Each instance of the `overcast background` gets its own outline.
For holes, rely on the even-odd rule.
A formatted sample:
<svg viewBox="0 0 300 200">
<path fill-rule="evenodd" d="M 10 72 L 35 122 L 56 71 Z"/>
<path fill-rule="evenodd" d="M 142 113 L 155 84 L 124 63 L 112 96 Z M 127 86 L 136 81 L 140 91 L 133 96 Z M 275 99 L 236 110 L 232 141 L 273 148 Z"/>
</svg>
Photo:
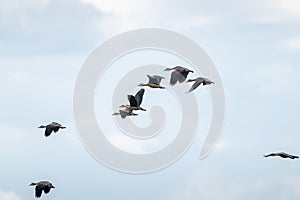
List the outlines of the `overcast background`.
<svg viewBox="0 0 300 200">
<path fill-rule="evenodd" d="M 0 200 L 21 200 L 34 199 L 33 188 L 28 186 L 32 181 L 47 180 L 52 181 L 56 188 L 41 198 L 62 200 L 71 199 L 142 200 L 223 199 L 237 200 L 256 199 L 286 199 L 295 200 L 300 198 L 300 182 L 299 161 L 284 160 L 277 158 L 264 159 L 263 154 L 275 151 L 285 151 L 300 155 L 299 101 L 300 69 L 300 2 L 296 0 L 211 1 L 131 0 L 35 0 L 22 1 L 12 0 L 0 0 L 0 88 L 1 92 L 0 117 L 0 159 Z M 223 134 L 215 150 L 204 160 L 197 159 L 201 143 L 199 138 L 184 156 L 172 166 L 155 174 L 134 175 L 116 172 L 98 163 L 85 150 L 81 144 L 74 127 L 72 105 L 74 84 L 81 65 L 92 50 L 107 39 L 122 32 L 145 27 L 170 29 L 186 35 L 198 43 L 208 54 L 214 62 L 222 78 L 225 87 L 227 112 Z M 53 121 L 61 122 L 69 128 L 47 138 L 43 137 L 43 131 L 35 127 Z"/>
</svg>

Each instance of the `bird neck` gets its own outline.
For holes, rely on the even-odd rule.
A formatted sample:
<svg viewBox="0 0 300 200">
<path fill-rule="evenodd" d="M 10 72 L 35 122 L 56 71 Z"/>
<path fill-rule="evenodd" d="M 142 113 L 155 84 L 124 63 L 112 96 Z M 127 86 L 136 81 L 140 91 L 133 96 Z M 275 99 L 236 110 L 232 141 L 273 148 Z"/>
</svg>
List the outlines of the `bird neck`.
<svg viewBox="0 0 300 200">
<path fill-rule="evenodd" d="M 140 86 L 148 86 L 148 84 L 141 83 L 141 84 L 138 85 Z"/>
<path fill-rule="evenodd" d="M 174 68 L 166 68 L 165 71 L 170 71 L 176 69 L 176 67 L 172 67 Z"/>
</svg>

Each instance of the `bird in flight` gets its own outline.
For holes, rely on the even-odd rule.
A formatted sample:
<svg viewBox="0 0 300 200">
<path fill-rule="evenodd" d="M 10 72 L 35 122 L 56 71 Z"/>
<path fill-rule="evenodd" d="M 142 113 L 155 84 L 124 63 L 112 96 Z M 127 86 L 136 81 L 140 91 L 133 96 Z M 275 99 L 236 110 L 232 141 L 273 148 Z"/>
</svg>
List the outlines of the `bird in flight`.
<svg viewBox="0 0 300 200">
<path fill-rule="evenodd" d="M 53 122 L 47 125 L 42 125 L 37 128 L 46 128 L 45 131 L 45 135 L 46 137 L 50 136 L 53 131 L 55 132 L 55 133 L 59 131 L 59 129 L 63 129 L 67 128 L 65 127 L 60 124 L 56 122 Z"/>
<path fill-rule="evenodd" d="M 122 119 L 124 119 L 128 116 L 136 116 L 139 114 L 133 113 L 133 109 L 129 107 L 127 107 L 123 110 L 119 110 L 119 112 L 116 112 L 111 115 L 120 115 Z"/>
<path fill-rule="evenodd" d="M 40 198 L 42 194 L 43 190 L 45 194 L 49 193 L 51 189 L 52 188 L 56 188 L 48 181 L 41 181 L 37 183 L 32 183 L 28 186 L 35 186 L 35 194 L 36 198 Z"/>
<path fill-rule="evenodd" d="M 194 83 L 191 88 L 190 88 L 188 92 L 192 92 L 194 90 L 199 86 L 202 84 L 205 85 L 214 84 L 214 82 L 206 78 L 200 77 L 199 77 L 195 79 L 190 79 L 186 81 L 189 82 L 194 82 Z"/>
<path fill-rule="evenodd" d="M 187 68 L 180 66 L 176 66 L 172 68 L 167 68 L 163 71 L 168 71 L 175 70 L 171 73 L 170 84 L 171 85 L 175 85 L 177 82 L 182 83 L 186 80 L 187 77 L 190 72 L 193 73 L 193 71 Z"/>
<path fill-rule="evenodd" d="M 161 80 L 166 78 L 164 78 L 164 77 L 156 75 L 151 76 L 149 75 L 146 76 L 150 79 L 149 80 L 147 84 L 142 83 L 137 86 L 147 86 L 152 88 L 156 88 L 165 89 L 165 87 L 162 87 L 160 84 Z"/>
<path fill-rule="evenodd" d="M 147 111 L 144 108 L 140 107 L 141 103 L 142 103 L 143 97 L 145 90 L 145 89 L 141 88 L 143 89 L 141 89 L 137 92 L 135 96 L 131 95 L 126 96 L 128 97 L 129 105 L 122 105 L 119 107 L 125 108 L 129 108 L 133 110 L 140 110 Z"/>
<path fill-rule="evenodd" d="M 278 156 L 282 158 L 297 159 L 299 158 L 299 156 L 288 154 L 284 152 L 279 152 L 281 153 L 271 153 L 267 155 L 264 155 L 264 157 L 271 157 Z"/>
</svg>

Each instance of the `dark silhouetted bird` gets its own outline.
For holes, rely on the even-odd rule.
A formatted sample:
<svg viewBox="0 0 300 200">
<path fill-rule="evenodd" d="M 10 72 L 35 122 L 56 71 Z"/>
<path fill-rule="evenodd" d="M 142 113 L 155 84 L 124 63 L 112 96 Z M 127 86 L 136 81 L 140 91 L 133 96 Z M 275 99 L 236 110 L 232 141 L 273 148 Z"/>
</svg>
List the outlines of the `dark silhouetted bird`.
<svg viewBox="0 0 300 200">
<path fill-rule="evenodd" d="M 56 122 L 53 122 L 47 125 L 42 125 L 37 128 L 46 128 L 45 131 L 45 135 L 46 137 L 50 136 L 53 131 L 55 132 L 55 133 L 59 131 L 59 129 L 63 129 L 67 128 L 65 127 L 60 124 Z"/>
<path fill-rule="evenodd" d="M 271 153 L 267 155 L 264 155 L 264 157 L 271 157 L 278 156 L 282 158 L 285 158 L 296 159 L 294 158 L 298 159 L 299 157 L 300 156 L 291 155 L 284 152 L 279 152 L 281 153 Z"/>
<path fill-rule="evenodd" d="M 146 111 L 145 109 L 140 106 L 142 102 L 144 93 L 145 91 L 144 89 L 140 89 L 136 94 L 135 96 L 131 95 L 128 95 L 128 100 L 130 104 L 128 105 L 122 105 L 119 107 L 131 108 L 129 109 L 136 110 L 141 110 Z"/>
<path fill-rule="evenodd" d="M 45 194 L 46 192 L 46 194 L 49 193 L 51 188 L 56 188 L 48 181 L 41 181 L 37 183 L 32 183 L 28 186 L 35 186 L 35 196 L 38 198 L 40 198 L 42 194 L 43 190 Z"/>
</svg>

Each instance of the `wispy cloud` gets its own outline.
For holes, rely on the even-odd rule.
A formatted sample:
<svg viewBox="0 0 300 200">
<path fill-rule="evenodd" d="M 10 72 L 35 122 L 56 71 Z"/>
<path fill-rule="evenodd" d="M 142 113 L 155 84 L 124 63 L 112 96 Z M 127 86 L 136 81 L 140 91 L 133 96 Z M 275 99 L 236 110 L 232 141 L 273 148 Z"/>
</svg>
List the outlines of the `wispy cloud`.
<svg viewBox="0 0 300 200">
<path fill-rule="evenodd" d="M 201 13 L 200 15 L 198 11 L 190 9 L 189 12 L 184 12 L 190 8 L 189 4 L 183 7 L 179 5 L 177 1 L 161 1 L 153 0 L 155 1 L 145 0 L 134 0 L 129 2 L 120 0 L 115 1 L 105 0 L 80 0 L 84 3 L 90 4 L 94 6 L 104 15 L 100 22 L 101 29 L 107 34 L 115 34 L 121 32 L 139 28 L 148 27 L 168 28 L 177 29 L 189 29 L 197 27 L 201 27 L 209 25 L 216 23 L 216 18 L 212 16 Z"/>
<path fill-rule="evenodd" d="M 256 22 L 265 24 L 265 23 L 269 24 L 284 23 L 298 23 L 300 18 L 300 2 L 297 0 L 267 0 L 265 1 L 254 1 L 253 0 L 252 5 L 257 8 L 257 10 L 254 14 L 254 18 Z"/>
<path fill-rule="evenodd" d="M 295 38 L 290 38 L 283 41 L 282 42 L 280 45 L 280 47 L 284 48 L 285 49 L 292 50 L 296 51 L 294 50 L 300 50 L 300 37 L 293 37 Z"/>
<path fill-rule="evenodd" d="M 264 189 L 268 186 L 268 182 L 259 180 L 245 181 L 241 184 L 240 180 L 234 179 L 236 180 L 231 179 L 229 174 L 221 174 L 214 169 L 201 169 L 193 172 L 191 177 L 190 177 L 176 189 L 169 199 L 172 200 L 190 199 L 191 200 L 205 199 L 214 200 L 226 199 L 235 200 L 242 199 L 249 194 L 253 194 L 250 196 L 255 196 L 259 191 Z"/>
<path fill-rule="evenodd" d="M 15 193 L 11 191 L 4 191 L 0 190 L 0 200 L 21 200 L 21 198 Z"/>
<path fill-rule="evenodd" d="M 155 7 L 154 3 L 149 5 L 147 0 L 139 0 L 125 1 L 119 0 L 115 1 L 105 0 L 82 0 L 83 4 L 84 3 L 90 4 L 96 7 L 103 15 L 103 17 L 100 21 L 100 26 L 103 32 L 110 34 L 137 28 L 144 25 L 148 25 L 153 24 L 150 22 L 155 20 L 155 13 L 149 11 L 152 10 L 156 10 L 152 8 Z"/>
</svg>

